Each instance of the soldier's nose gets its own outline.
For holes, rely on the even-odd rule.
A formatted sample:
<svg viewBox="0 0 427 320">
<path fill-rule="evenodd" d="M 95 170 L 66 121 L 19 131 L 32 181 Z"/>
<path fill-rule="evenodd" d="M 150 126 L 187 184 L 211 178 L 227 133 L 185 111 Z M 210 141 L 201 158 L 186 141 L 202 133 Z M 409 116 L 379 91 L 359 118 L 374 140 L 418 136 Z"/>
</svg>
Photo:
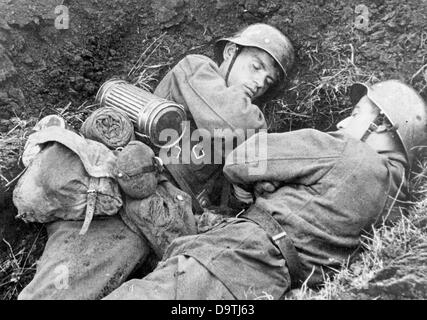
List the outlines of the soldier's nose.
<svg viewBox="0 0 427 320">
<path fill-rule="evenodd" d="M 345 118 L 336 125 L 337 129 L 343 129 L 347 126 L 349 118 Z"/>
</svg>

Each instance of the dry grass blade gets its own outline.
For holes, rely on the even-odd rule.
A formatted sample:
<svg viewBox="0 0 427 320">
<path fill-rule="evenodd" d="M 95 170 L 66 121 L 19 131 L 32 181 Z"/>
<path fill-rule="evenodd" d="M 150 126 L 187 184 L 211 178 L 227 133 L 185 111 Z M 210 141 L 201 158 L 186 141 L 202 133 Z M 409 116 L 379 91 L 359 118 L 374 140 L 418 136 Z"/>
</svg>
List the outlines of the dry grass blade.
<svg viewBox="0 0 427 320">
<path fill-rule="evenodd" d="M 24 168 L 19 174 L 10 181 L 7 182 L 4 187 L 6 191 L 22 176 L 25 172 L 27 168 Z"/>
<path fill-rule="evenodd" d="M 94 111 L 99 105 L 97 104 L 87 105 L 88 101 L 84 101 L 81 105 L 76 108 L 71 108 L 71 103 L 69 103 L 63 108 L 48 108 L 56 114 L 60 116 L 65 120 L 68 125 L 77 130 L 81 127 L 82 124 L 90 113 Z"/>
<path fill-rule="evenodd" d="M 155 38 L 153 42 L 144 50 L 135 64 L 131 69 L 128 74 L 128 77 L 131 78 L 133 74 L 138 72 L 138 68 L 139 70 L 144 64 L 147 60 L 152 54 L 159 45 L 147 55 L 147 53 L 155 43 L 163 38 L 166 34 L 166 32 L 165 32 L 157 38 Z"/>
<path fill-rule="evenodd" d="M 34 271 L 36 262 L 34 262 L 28 267 L 28 262 L 33 253 L 33 251 L 42 231 L 42 227 L 40 227 L 34 239 L 30 248 L 27 253 L 25 247 L 21 249 L 16 253 L 15 252 L 10 244 L 7 240 L 3 239 L 3 241 L 7 246 L 9 251 L 8 256 L 5 260 L 1 262 L 0 267 L 3 273 L 8 275 L 0 280 L 0 287 L 6 287 L 5 293 L 3 299 L 10 299 L 16 296 L 19 292 L 22 287 L 22 283 L 26 283 L 28 281 L 23 279 Z"/>
<path fill-rule="evenodd" d="M 129 72 L 127 77 L 131 83 L 144 89 L 144 90 L 152 92 L 153 90 L 152 86 L 149 84 L 157 81 L 158 71 L 161 68 L 170 65 L 170 62 L 164 63 L 157 63 L 153 65 L 147 65 L 147 63 L 153 55 L 160 47 L 163 41 L 163 37 L 166 35 L 166 31 L 154 40 L 142 53 L 135 64 Z"/>
<path fill-rule="evenodd" d="M 424 65 L 416 72 L 414 74 L 411 78 L 410 80 L 411 84 L 415 78 L 422 72 L 427 68 L 427 64 Z"/>
<path fill-rule="evenodd" d="M 157 80 L 156 76 L 156 72 L 150 71 L 147 69 L 145 69 L 137 75 L 137 77 L 132 80 L 132 83 L 141 88 L 147 91 L 152 92 L 153 90 L 152 86 L 148 83 L 150 83 Z"/>
</svg>

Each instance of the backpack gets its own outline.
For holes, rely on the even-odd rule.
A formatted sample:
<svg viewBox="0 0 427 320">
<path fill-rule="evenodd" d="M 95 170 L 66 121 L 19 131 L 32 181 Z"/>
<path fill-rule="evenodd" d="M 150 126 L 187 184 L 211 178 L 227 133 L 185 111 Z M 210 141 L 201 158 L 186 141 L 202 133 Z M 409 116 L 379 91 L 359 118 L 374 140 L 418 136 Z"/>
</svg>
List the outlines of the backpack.
<svg viewBox="0 0 427 320">
<path fill-rule="evenodd" d="M 26 222 L 36 222 L 45 223 L 60 220 L 84 220 L 80 234 L 85 234 L 93 217 L 98 216 L 110 216 L 118 213 L 123 204 L 118 183 L 114 179 L 114 170 L 116 162 L 116 157 L 114 153 L 101 143 L 84 138 L 72 131 L 56 126 L 47 128 L 32 134 L 29 138 L 33 144 L 41 145 L 42 149 L 35 157 L 19 180 L 13 192 L 13 201 L 18 211 L 17 217 Z"/>
</svg>

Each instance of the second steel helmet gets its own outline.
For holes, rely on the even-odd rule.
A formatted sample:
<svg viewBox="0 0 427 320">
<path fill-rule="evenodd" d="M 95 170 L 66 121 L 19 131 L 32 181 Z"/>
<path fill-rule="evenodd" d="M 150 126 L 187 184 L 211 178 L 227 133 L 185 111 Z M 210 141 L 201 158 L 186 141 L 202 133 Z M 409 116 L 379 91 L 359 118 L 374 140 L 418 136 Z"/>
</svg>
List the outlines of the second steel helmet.
<svg viewBox="0 0 427 320">
<path fill-rule="evenodd" d="M 223 38 L 219 39 L 216 43 L 215 50 L 215 55 L 218 61 L 223 62 L 222 53 L 227 42 L 232 42 L 238 45 L 246 47 L 254 47 L 265 51 L 276 61 L 282 72 L 282 78 L 286 76 L 294 63 L 295 57 L 294 49 L 289 39 L 284 34 L 274 27 L 267 24 L 257 23 L 248 26 L 231 37 Z"/>
<path fill-rule="evenodd" d="M 416 157 L 418 148 L 423 147 L 427 147 L 427 106 L 423 99 L 414 89 L 400 81 L 396 80 L 387 80 L 370 86 L 360 83 L 354 84 L 350 89 L 350 98 L 353 104 L 357 104 L 362 97 L 366 95 L 381 111 L 394 127 L 403 146 L 408 163 L 410 167 Z"/>
</svg>

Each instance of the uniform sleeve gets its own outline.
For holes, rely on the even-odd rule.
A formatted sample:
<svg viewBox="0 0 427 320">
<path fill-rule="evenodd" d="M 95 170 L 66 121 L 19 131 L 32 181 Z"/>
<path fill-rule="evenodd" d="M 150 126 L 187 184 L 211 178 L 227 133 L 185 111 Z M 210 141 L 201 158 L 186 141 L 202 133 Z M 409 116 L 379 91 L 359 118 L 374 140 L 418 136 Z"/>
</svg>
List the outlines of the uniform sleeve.
<svg viewBox="0 0 427 320">
<path fill-rule="evenodd" d="M 345 147 L 345 142 L 338 140 L 326 133 L 311 129 L 305 129 L 291 132 L 270 134 L 264 133 L 256 134 L 232 151 L 228 156 L 223 170 L 228 180 L 234 184 L 240 185 L 248 189 L 255 183 L 259 181 L 276 181 L 284 183 L 292 183 L 308 185 L 313 184 L 328 172 L 341 157 Z"/>
<path fill-rule="evenodd" d="M 215 133 L 215 129 L 229 129 L 239 138 L 244 139 L 240 133 L 249 129 L 257 130 L 266 128 L 265 118 L 260 110 L 256 105 L 252 104 L 250 99 L 241 91 L 233 87 L 227 87 L 224 80 L 219 73 L 218 67 L 213 61 L 206 57 L 195 55 L 190 55 L 179 62 L 166 76 L 159 85 L 156 90 L 155 94 L 182 104 L 189 110 L 198 128 L 202 128 L 208 130 L 214 137 Z"/>
</svg>

